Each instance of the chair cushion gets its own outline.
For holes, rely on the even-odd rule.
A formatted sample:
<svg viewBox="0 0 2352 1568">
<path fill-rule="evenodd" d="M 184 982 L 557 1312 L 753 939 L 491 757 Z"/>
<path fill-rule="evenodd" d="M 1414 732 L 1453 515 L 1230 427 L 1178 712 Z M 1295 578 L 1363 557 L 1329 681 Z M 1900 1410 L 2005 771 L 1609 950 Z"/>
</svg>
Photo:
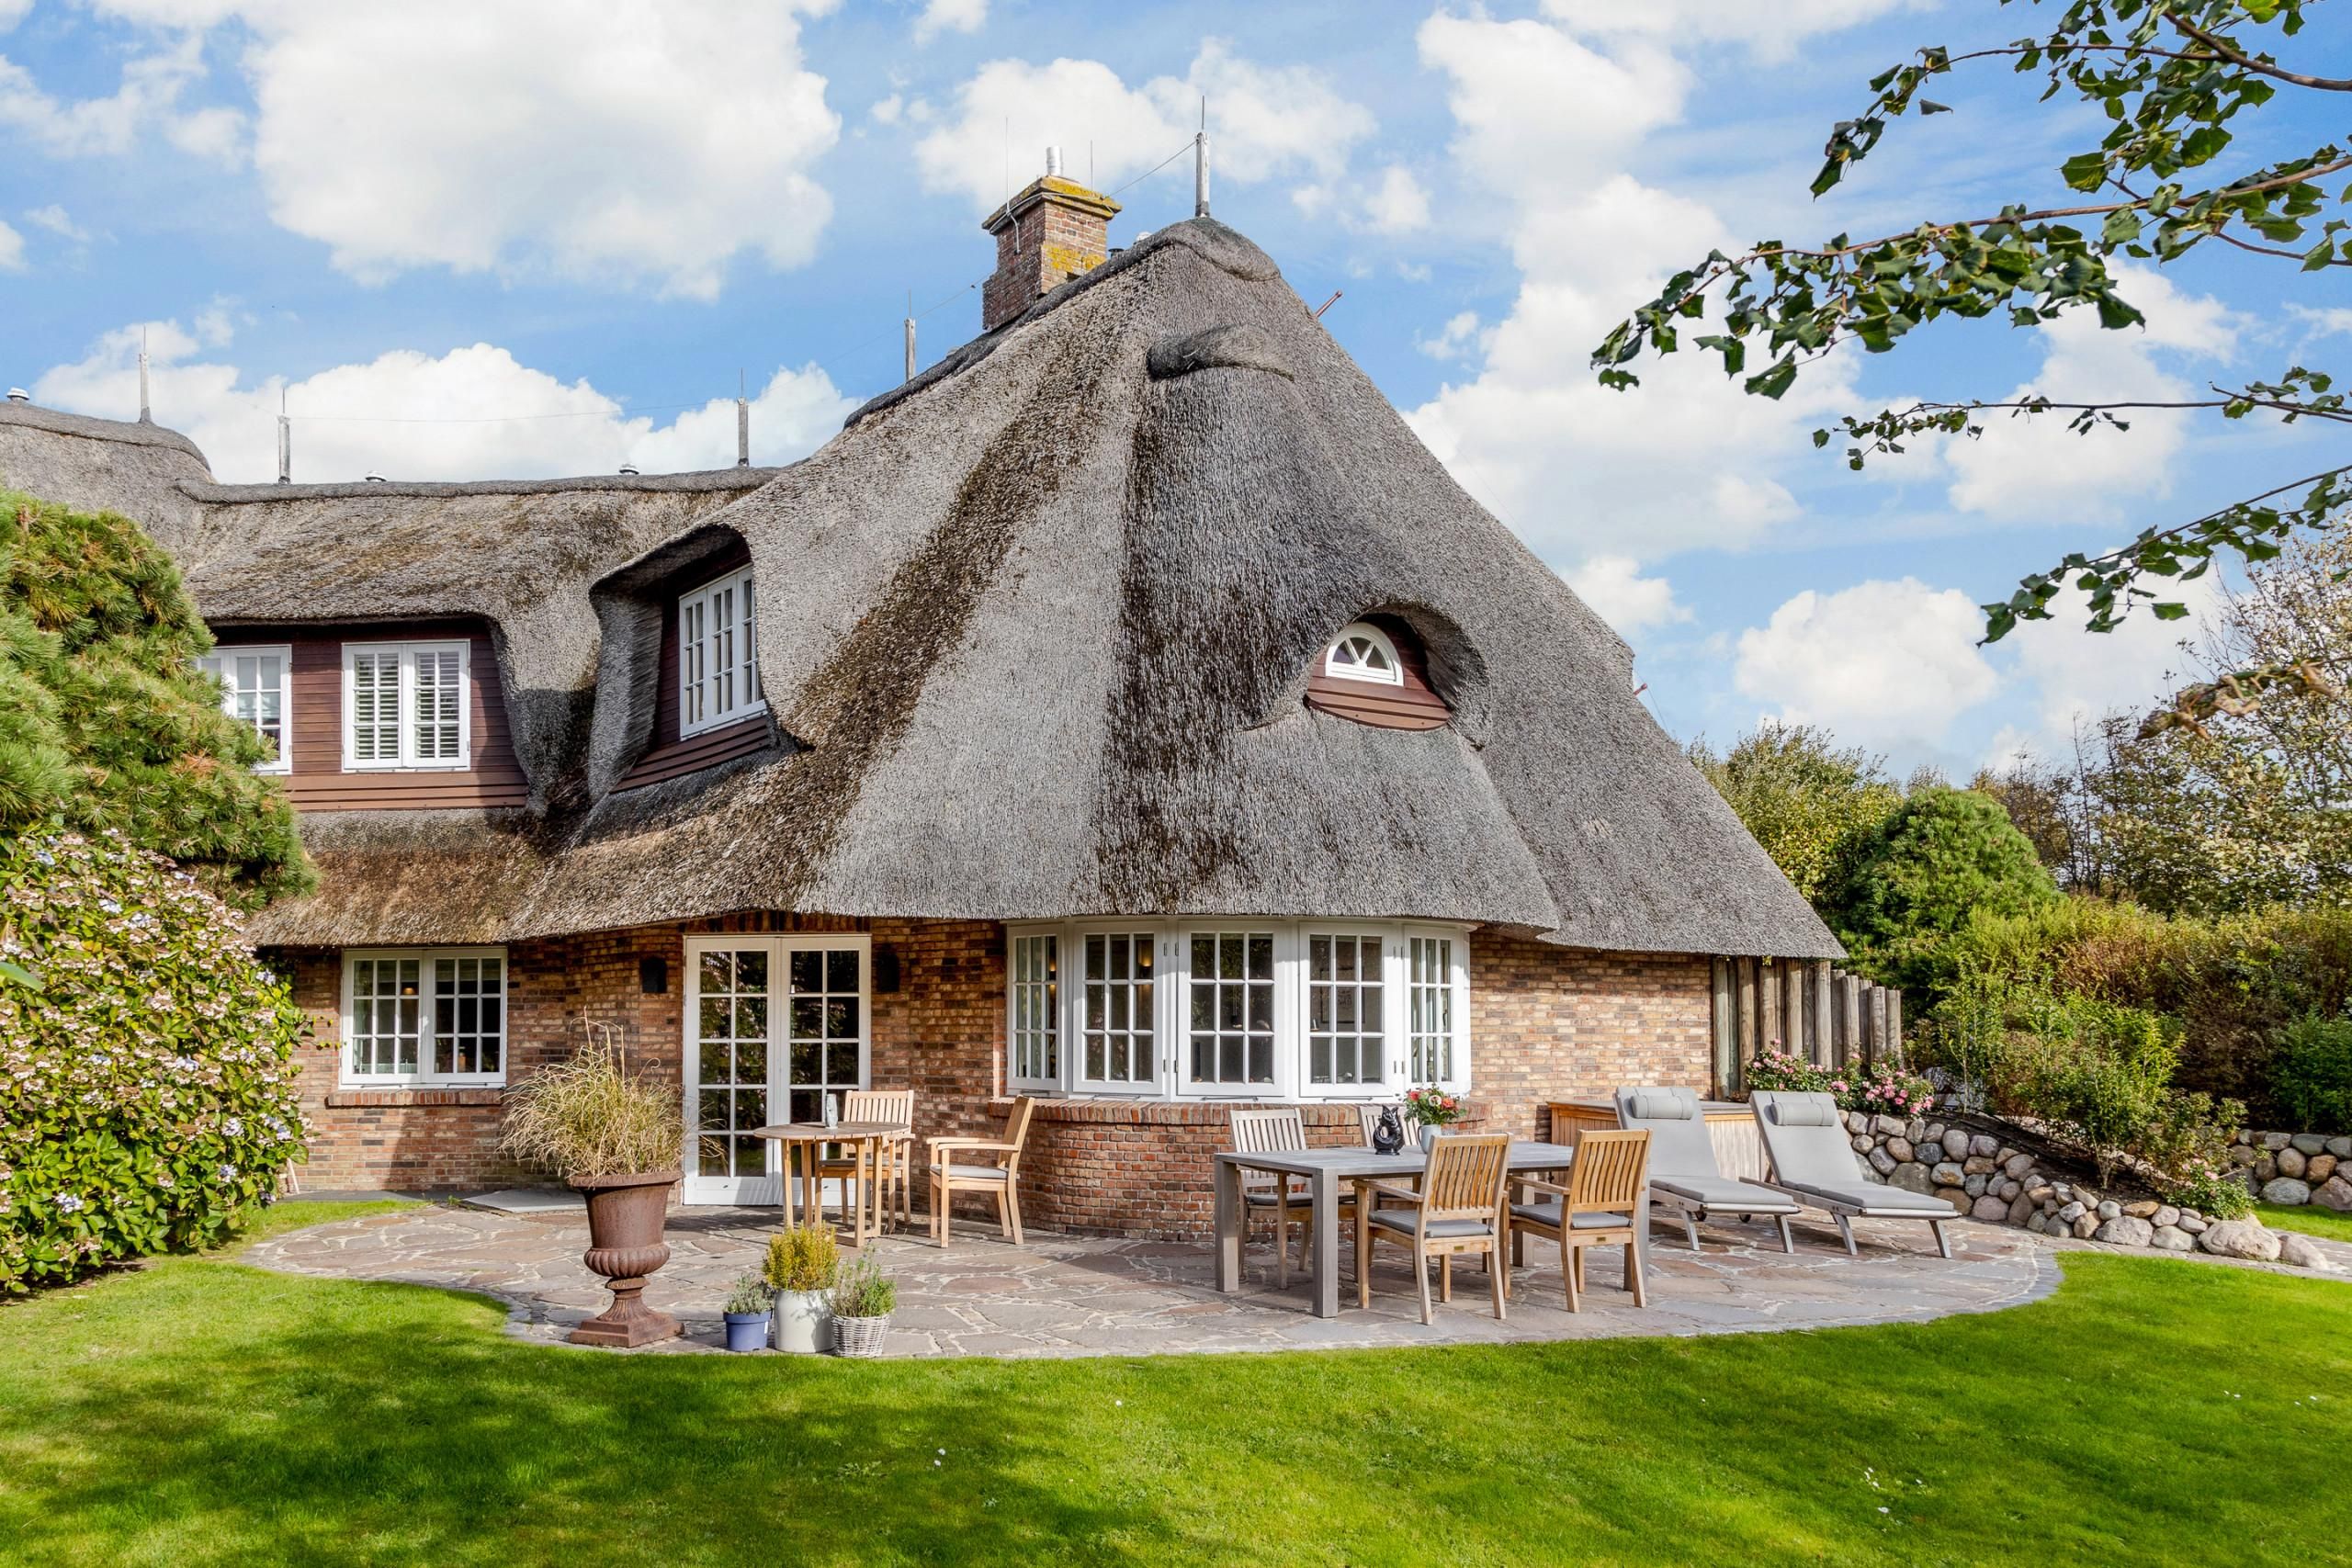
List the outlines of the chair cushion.
<svg viewBox="0 0 2352 1568">
<path fill-rule="evenodd" d="M 1858 1178 L 1852 1184 L 1842 1184 L 1787 1181 L 1782 1184 L 1829 1203 L 1858 1212 L 1866 1216 L 1932 1218 L 1942 1219 L 1958 1217 L 1951 1203 L 1934 1196 L 1917 1194 L 1905 1189 L 1867 1182 Z"/>
<path fill-rule="evenodd" d="M 1688 1091 L 1667 1089 L 1639 1089 L 1632 1091 L 1629 1109 L 1631 1116 L 1637 1120 L 1689 1121 L 1698 1113 L 1696 1100 Z"/>
<path fill-rule="evenodd" d="M 1802 1097 L 1791 1096 L 1776 1100 L 1771 1106 L 1772 1118 L 1776 1124 L 1787 1126 L 1835 1126 L 1843 1124 L 1843 1119 L 1830 1097 L 1825 1094 L 1817 1096 L 1808 1094 Z"/>
<path fill-rule="evenodd" d="M 1272 1189 L 1262 1189 L 1254 1190 L 1245 1190 L 1243 1196 L 1246 1204 L 1276 1208 L 1278 1195 Z M 1294 1208 L 1312 1208 L 1312 1196 L 1309 1190 L 1300 1188 L 1292 1190 L 1288 1196 L 1288 1206 Z"/>
<path fill-rule="evenodd" d="M 956 1163 L 950 1163 L 944 1168 L 946 1175 L 953 1180 L 1001 1182 L 1006 1180 L 1007 1173 L 1001 1167 Z M 942 1168 L 935 1164 L 931 1168 L 937 1173 Z"/>
<path fill-rule="evenodd" d="M 1492 1226 L 1484 1221 L 1463 1218 L 1430 1221 L 1426 1233 L 1432 1237 L 1452 1238 L 1492 1234 Z M 1417 1215 L 1411 1209 L 1391 1209 L 1374 1212 L 1369 1218 L 1372 1224 L 1408 1235 L 1415 1234 Z"/>
<path fill-rule="evenodd" d="M 1515 1220 L 1529 1222 L 1555 1230 L 1560 1229 L 1563 1203 L 1555 1200 L 1536 1204 L 1512 1205 L 1511 1213 Z M 1632 1224 L 1632 1219 L 1625 1214 L 1589 1211 L 1577 1213 L 1569 1228 L 1576 1230 L 1598 1230 L 1625 1228 Z"/>
<path fill-rule="evenodd" d="M 1782 1193 L 1755 1184 L 1724 1177 L 1678 1176 L 1651 1176 L 1650 1186 L 1656 1190 L 1712 1210 L 1768 1213 L 1790 1213 L 1799 1212 L 1802 1206 Z"/>
</svg>

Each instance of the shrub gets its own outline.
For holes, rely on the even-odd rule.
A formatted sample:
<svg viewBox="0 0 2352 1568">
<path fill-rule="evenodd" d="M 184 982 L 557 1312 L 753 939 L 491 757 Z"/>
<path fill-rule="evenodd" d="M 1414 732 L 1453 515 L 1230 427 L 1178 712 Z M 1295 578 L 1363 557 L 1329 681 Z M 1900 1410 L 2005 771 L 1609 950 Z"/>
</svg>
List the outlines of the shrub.
<svg viewBox="0 0 2352 1568">
<path fill-rule="evenodd" d="M 2329 1020 L 2313 1013 L 2295 1021 L 2283 1032 L 2269 1075 L 2274 1098 L 2287 1115 L 2287 1125 L 2297 1131 L 2352 1134 L 2352 1015 Z"/>
<path fill-rule="evenodd" d="M 1849 884 L 1829 911 L 1831 925 L 1854 952 L 1855 964 L 1885 983 L 1910 987 L 1928 984 L 1936 973 L 1938 950 L 1978 911 L 2014 915 L 2059 899 L 2055 884 L 1999 803 L 1982 792 L 1930 788 L 1909 796 L 1860 854 Z"/>
<path fill-rule="evenodd" d="M 723 1312 L 739 1315 L 765 1313 L 774 1306 L 773 1292 L 758 1275 L 747 1272 L 737 1277 L 724 1303 Z"/>
<path fill-rule="evenodd" d="M 526 1164 L 554 1170 L 570 1181 L 673 1169 L 679 1163 L 683 1134 L 674 1094 L 643 1076 L 628 1074 L 624 1053 L 608 1034 L 595 1037 L 569 1059 L 542 1067 L 510 1096 L 502 1148 Z"/>
<path fill-rule="evenodd" d="M 2148 1135 L 2166 1113 L 2165 1102 L 2171 1072 L 2177 1056 L 2177 1028 L 2151 1012 L 2089 998 L 2043 996 L 2027 998 L 2027 1027 L 2012 1033 L 1995 1073 L 1996 1106 L 2050 1122 L 2090 1151 L 2104 1184 L 2122 1156 L 2143 1153 Z"/>
<path fill-rule="evenodd" d="M 838 1245 L 831 1230 L 819 1225 L 800 1225 L 771 1235 L 762 1277 L 772 1289 L 781 1292 L 803 1292 L 831 1289 L 839 1269 Z"/>
<path fill-rule="evenodd" d="M 843 1270 L 832 1290 L 831 1303 L 835 1316 L 854 1318 L 883 1317 L 891 1314 L 895 1307 L 895 1284 L 883 1274 L 876 1260 L 869 1256 L 860 1258 Z"/>
<path fill-rule="evenodd" d="M 2239 1218 L 2253 1212 L 2255 1201 L 2243 1176 L 2222 1165 L 2201 1163 L 2191 1166 L 2163 1184 L 2162 1190 L 2166 1201 L 2186 1208 L 2194 1208 L 2211 1219 Z"/>
<path fill-rule="evenodd" d="M 1896 1065 L 1878 1062 L 1848 1077 L 1849 1089 L 1840 1095 L 1840 1103 L 1848 1109 L 1877 1114 L 1905 1118 L 1922 1115 L 1934 1105 L 1933 1087 L 1926 1078 Z"/>
<path fill-rule="evenodd" d="M 1764 1048 L 1746 1066 L 1744 1080 L 1748 1090 L 1796 1092 L 1836 1092 L 1832 1088 L 1834 1075 L 1827 1069 L 1815 1065 L 1807 1059 L 1780 1048 L 1777 1043 Z"/>
<path fill-rule="evenodd" d="M 279 1169 L 304 1156 L 294 1053 L 308 1029 L 283 984 L 245 948 L 235 914 L 185 873 L 111 830 L 93 837 L 54 829 L 1 840 L 0 973 L 0 1290 L 14 1292 L 70 1280 L 108 1262 L 157 1252 L 215 1246 L 230 1236 L 255 1203 L 271 1198 Z"/>
</svg>

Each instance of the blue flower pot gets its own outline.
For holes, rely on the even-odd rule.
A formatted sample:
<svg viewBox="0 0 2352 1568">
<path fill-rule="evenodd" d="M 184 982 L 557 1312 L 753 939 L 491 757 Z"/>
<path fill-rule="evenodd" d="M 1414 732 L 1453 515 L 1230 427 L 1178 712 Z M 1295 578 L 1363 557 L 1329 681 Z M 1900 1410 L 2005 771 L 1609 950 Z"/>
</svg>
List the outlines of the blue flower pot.
<svg viewBox="0 0 2352 1568">
<path fill-rule="evenodd" d="M 727 1349 L 735 1352 L 748 1352 L 765 1348 L 769 1314 L 763 1312 L 746 1314 L 730 1313 L 724 1314 Z"/>
</svg>

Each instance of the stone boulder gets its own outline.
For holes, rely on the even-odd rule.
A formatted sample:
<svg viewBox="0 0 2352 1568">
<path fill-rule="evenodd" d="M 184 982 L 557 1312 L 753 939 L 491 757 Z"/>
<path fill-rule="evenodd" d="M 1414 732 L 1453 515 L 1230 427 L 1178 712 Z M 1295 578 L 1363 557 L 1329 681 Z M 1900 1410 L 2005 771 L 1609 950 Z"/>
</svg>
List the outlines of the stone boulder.
<svg viewBox="0 0 2352 1568">
<path fill-rule="evenodd" d="M 2228 1152 L 2228 1160 L 2233 1166 L 2252 1167 L 2260 1161 L 2261 1156 L 2256 1149 L 2245 1145 L 2233 1145 Z"/>
<path fill-rule="evenodd" d="M 1986 1194 L 1990 1179 L 1983 1174 L 1973 1174 L 1966 1177 L 1962 1184 L 1962 1190 L 1970 1199 L 1977 1199 Z"/>
<path fill-rule="evenodd" d="M 1960 1186 L 1965 1179 L 1963 1171 L 1959 1164 L 1948 1160 L 1935 1164 L 1930 1172 L 1932 1181 L 1938 1186 L 1955 1187 Z"/>
<path fill-rule="evenodd" d="M 2185 1212 L 2177 1223 L 2178 1228 L 2193 1236 L 2200 1235 L 2208 1228 L 2211 1223 L 2199 1214 Z"/>
<path fill-rule="evenodd" d="M 2333 1176 L 2313 1192 L 2312 1201 L 2337 1212 L 2352 1212 L 2352 1183 L 2343 1174 L 2339 1173 Z"/>
<path fill-rule="evenodd" d="M 2008 1217 L 2008 1205 L 1998 1199 L 1988 1194 L 1976 1199 L 1970 1213 L 1972 1218 L 1990 1223 L 2006 1223 Z"/>
<path fill-rule="evenodd" d="M 1997 1139 L 1988 1134 L 1978 1134 L 1971 1137 L 1969 1153 L 1973 1156 L 1989 1157 L 1996 1155 L 2001 1146 Z"/>
<path fill-rule="evenodd" d="M 2335 1156 L 2340 1160 L 2352 1159 L 2352 1135 L 2344 1135 L 2329 1139 L 2324 1146 L 2326 1152 Z"/>
<path fill-rule="evenodd" d="M 2046 1233 L 2052 1222 L 2048 1216 L 2036 1210 L 2026 1221 L 2026 1229 L 2038 1234 Z"/>
<path fill-rule="evenodd" d="M 2309 1157 L 2303 1179 L 2315 1186 L 2324 1183 L 2335 1174 L 2339 1163 L 2337 1156 L 2324 1152 Z"/>
<path fill-rule="evenodd" d="M 1874 1119 L 1872 1125 L 1874 1132 L 1880 1135 L 1890 1138 L 1903 1135 L 1907 1124 L 1905 1119 L 1879 1113 Z"/>
<path fill-rule="evenodd" d="M 2070 1224 L 2075 1220 L 2084 1216 L 2086 1212 L 2086 1205 L 2078 1199 L 2066 1203 L 2057 1211 L 2057 1217 Z"/>
<path fill-rule="evenodd" d="M 2260 1134 L 2259 1145 L 2265 1150 L 2274 1154 L 2291 1145 L 2291 1135 L 2283 1132 L 2272 1132 Z"/>
<path fill-rule="evenodd" d="M 1965 1130 L 1955 1127 L 1945 1130 L 1941 1142 L 1948 1157 L 1954 1162 L 1962 1161 L 1968 1157 L 1970 1151 L 1970 1138 Z"/>
<path fill-rule="evenodd" d="M 2072 1234 L 2078 1239 L 2090 1239 L 2096 1233 L 2101 1223 L 2094 1213 L 2085 1213 L 2074 1220 L 2071 1226 Z"/>
<path fill-rule="evenodd" d="M 2308 1237 L 2294 1232 L 2277 1232 L 2278 1242 L 2278 1260 L 2297 1267 L 2322 1272 L 2334 1272 L 2335 1268 L 2324 1252 Z"/>
<path fill-rule="evenodd" d="M 2013 1225 L 2027 1224 L 2030 1219 L 2041 1217 L 2038 1206 L 2029 1198 L 2019 1195 L 2012 1198 L 2006 1209 L 2006 1222 Z"/>
<path fill-rule="evenodd" d="M 2262 1190 L 2262 1196 L 2265 1201 L 2282 1206 L 2301 1206 L 2310 1202 L 2312 1198 L 2312 1190 L 2308 1184 L 2292 1177 L 2281 1176 L 2267 1183 Z"/>
<path fill-rule="evenodd" d="M 1963 1171 L 1969 1176 L 1989 1175 L 1996 1168 L 1996 1162 L 1988 1156 L 1972 1156 L 1962 1163 Z"/>
<path fill-rule="evenodd" d="M 2292 1135 L 2290 1141 L 2290 1147 L 2306 1157 L 2325 1152 L 2327 1140 L 2320 1134 L 2305 1133 Z"/>
<path fill-rule="evenodd" d="M 2018 1153 L 2009 1156 L 2003 1165 L 2003 1172 L 2009 1179 L 2023 1180 L 2033 1168 L 2035 1161 L 2031 1154 Z"/>
<path fill-rule="evenodd" d="M 2142 1247 L 2149 1245 L 2154 1230 L 2146 1220 L 2130 1216 L 2119 1216 L 2106 1221 L 2097 1227 L 2093 1239 L 2118 1245 Z"/>
<path fill-rule="evenodd" d="M 2285 1178 L 2301 1179 L 2304 1175 L 2307 1162 L 2305 1155 L 2297 1149 L 2290 1147 L 2278 1152 L 2274 1160 L 2278 1173 Z"/>
<path fill-rule="evenodd" d="M 2122 1207 L 2118 1201 L 2111 1200 L 2102 1200 L 2098 1202 L 2096 1212 L 2101 1221 L 2111 1220 L 2122 1216 Z"/>
<path fill-rule="evenodd" d="M 2157 1201 L 2152 1199 L 2136 1201 L 2122 1206 L 2121 1213 L 2126 1216 L 2143 1219 L 2151 1219 L 2161 1206 Z"/>
<path fill-rule="evenodd" d="M 1907 1137 L 1896 1135 L 1889 1138 L 1883 1147 L 1897 1163 L 1907 1163 L 1915 1158 L 1915 1145 Z"/>
<path fill-rule="evenodd" d="M 2148 1217 L 2153 1226 L 2159 1230 L 2177 1227 L 2182 1216 L 2182 1211 L 2171 1204 L 2159 1205 Z"/>
<path fill-rule="evenodd" d="M 2194 1235 L 2176 1225 L 2154 1226 L 2148 1245 L 2155 1248 L 2174 1252 L 2188 1252 L 2195 1250 L 2197 1244 Z"/>
<path fill-rule="evenodd" d="M 1868 1133 L 1857 1133 L 1849 1138 L 1850 1147 L 1859 1155 L 1866 1155 L 1871 1152 L 1876 1146 L 1875 1141 Z"/>
<path fill-rule="evenodd" d="M 1928 1167 L 1915 1162 L 1905 1162 L 1897 1166 L 1888 1178 L 1888 1185 L 1923 1195 L 1931 1192 L 1933 1186 Z"/>
<path fill-rule="evenodd" d="M 2203 1250 L 2219 1256 L 2266 1262 L 2277 1260 L 2280 1250 L 2279 1235 L 2253 1220 L 2227 1220 L 2212 1224 L 2198 1239 Z"/>
<path fill-rule="evenodd" d="M 1868 1156 L 1871 1165 L 1882 1175 L 1890 1176 L 1901 1162 L 1886 1148 L 1871 1148 Z"/>
</svg>

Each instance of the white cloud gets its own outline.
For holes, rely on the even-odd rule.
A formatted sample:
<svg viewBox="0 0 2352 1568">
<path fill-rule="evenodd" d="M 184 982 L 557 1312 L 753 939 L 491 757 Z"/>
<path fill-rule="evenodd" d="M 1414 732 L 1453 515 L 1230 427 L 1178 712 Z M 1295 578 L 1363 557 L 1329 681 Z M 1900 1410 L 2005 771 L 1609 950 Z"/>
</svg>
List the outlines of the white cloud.
<svg viewBox="0 0 2352 1568">
<path fill-rule="evenodd" d="M 912 28 L 913 41 L 921 47 L 943 31 L 953 31 L 965 34 L 974 33 L 985 23 L 988 11 L 988 0 L 929 0 Z"/>
<path fill-rule="evenodd" d="M 122 65 L 118 90 L 108 96 L 65 103 L 43 90 L 24 68 L 0 56 L 0 130 L 14 130 L 43 152 L 55 157 L 116 156 L 130 152 L 144 130 L 159 124 L 176 138 L 192 118 L 176 112 L 184 90 L 206 74 L 199 37 L 182 35 L 156 52 L 134 56 Z"/>
<path fill-rule="evenodd" d="M 0 221 L 0 270 L 21 270 L 24 265 L 22 235 L 5 221 Z"/>
<path fill-rule="evenodd" d="M 447 479 L 550 477 L 611 472 L 628 461 L 650 472 L 732 466 L 737 453 L 733 399 L 717 398 L 658 424 L 581 379 L 570 382 L 518 363 L 505 348 L 481 343 L 435 356 L 402 349 L 288 382 L 274 377 L 248 383 L 236 366 L 203 355 L 225 341 L 226 314 L 208 310 L 193 332 L 175 321 L 146 323 L 152 361 L 155 418 L 194 438 L 224 482 L 274 479 L 276 424 L 282 392 L 294 422 L 295 477 L 305 481 L 354 480 L 373 470 L 396 478 Z M 778 464 L 805 455 L 831 435 L 854 404 L 814 364 L 779 367 L 752 402 L 752 460 Z M 98 415 L 127 419 L 137 408 L 136 360 L 141 323 L 107 333 L 82 361 L 51 368 L 34 386 L 37 401 Z"/>
<path fill-rule="evenodd" d="M 2061 411 L 2029 416 L 1990 412 L 1981 416 L 1983 437 L 1948 439 L 1939 444 L 1955 477 L 1948 497 L 1955 507 L 1975 513 L 2064 516 L 2075 520 L 2112 520 L 2124 515 L 2126 501 L 2167 495 L 2188 433 L 2189 414 L 2179 410 L 2143 409 L 2122 413 L 2129 429 L 2103 426 L 2081 434 L 2068 429 L 2070 415 Z M 2201 390 L 2162 368 L 2154 354 L 2158 349 L 2194 358 L 2228 359 L 2245 321 L 2212 297 L 2185 295 L 2169 278 L 2143 267 L 2118 268 L 2120 291 L 2146 315 L 2145 327 L 2104 330 L 2089 310 L 2072 310 L 2038 329 L 2046 351 L 2041 371 L 2001 400 L 2015 401 L 2036 394 L 2058 402 L 2125 400 L 2168 400 L 2197 397 Z"/>
<path fill-rule="evenodd" d="M 900 94 L 893 93 L 872 104 L 868 110 L 869 117 L 877 123 L 885 125 L 895 125 L 900 122 L 905 107 L 905 100 Z"/>
<path fill-rule="evenodd" d="M 1869 581 L 1835 592 L 1802 592 L 1778 606 L 1765 626 L 1745 629 L 1737 639 L 1734 676 L 1736 688 L 1779 722 L 1825 724 L 1846 741 L 1882 750 L 1939 745 L 1958 715 L 1995 695 L 2001 678 L 1976 645 L 1983 633 L 1982 613 L 1967 594 L 1956 589 L 1938 590 L 1907 576 L 1898 581 Z"/>
<path fill-rule="evenodd" d="M 1896 9 L 1931 6 L 1930 0 L 1780 0 L 1760 4 L 1702 0 L 1544 0 L 1542 10 L 1576 33 L 1743 44 L 1767 62 L 1788 59 L 1797 42 L 1811 35 L 1879 18 Z"/>
<path fill-rule="evenodd" d="M 1382 234 L 1402 234 L 1426 227 L 1430 218 L 1428 194 L 1409 170 L 1396 164 L 1389 165 L 1364 201 L 1364 226 Z"/>
<path fill-rule="evenodd" d="M 2070 587 L 2053 604 L 2052 620 L 2023 623 L 1998 645 L 2014 649 L 2014 678 L 2020 690 L 2020 705 L 2030 705 L 2031 722 L 2012 721 L 1994 741 L 1992 761 L 2003 760 L 2023 747 L 2048 756 L 2064 753 L 2077 726 L 2116 710 L 2147 711 L 2159 705 L 2188 666 L 2179 644 L 2193 636 L 2198 620 L 2220 607 L 2221 592 L 2217 579 L 2210 576 L 2193 581 L 2144 584 L 2189 608 L 2190 619 L 2163 622 L 2141 607 L 2112 633 L 2095 633 L 2085 629 L 2088 610 L 2086 596 Z"/>
<path fill-rule="evenodd" d="M 1674 598 L 1670 582 L 1662 576 L 1643 576 L 1635 561 L 1623 556 L 1600 556 L 1589 559 L 1563 574 L 1578 597 L 1608 621 L 1613 629 L 1629 639 L 1638 632 L 1692 619 L 1691 611 Z"/>
<path fill-rule="evenodd" d="M 29 10 L 32 0 L 0 0 L 0 32 L 6 32 L 13 28 Z"/>
<path fill-rule="evenodd" d="M 62 205 L 53 203 L 40 208 L 26 210 L 24 217 L 34 225 L 65 239 L 78 243 L 87 242 L 91 237 L 87 231 L 75 223 Z"/>
<path fill-rule="evenodd" d="M 1432 338 L 1416 337 L 1416 346 L 1420 352 L 1439 360 L 1454 360 L 1482 344 L 1480 318 L 1476 311 L 1464 310 L 1449 318 L 1438 334 Z"/>
<path fill-rule="evenodd" d="M 2285 307 L 2289 315 L 2304 323 L 2312 336 L 2352 334 L 2352 308 L 2342 307 L 2312 308 L 2288 302 Z"/>
<path fill-rule="evenodd" d="M 1091 144 L 1095 184 L 1106 189 L 1150 168 L 1189 141 L 1198 126 L 1202 96 L 1210 103 L 1214 179 L 1244 185 L 1285 177 L 1334 178 L 1343 171 L 1351 150 L 1376 129 L 1370 111 L 1340 96 L 1321 72 L 1301 66 L 1269 68 L 1235 57 L 1224 39 L 1205 39 L 1183 79 L 1161 75 L 1133 89 L 1101 62 L 1059 58 L 1041 66 L 1012 58 L 987 62 L 957 90 L 956 117 L 916 143 L 916 160 L 925 189 L 964 195 L 978 212 L 990 210 L 1041 172 L 1044 147 L 1062 146 L 1075 172 L 1080 152 Z"/>
</svg>

